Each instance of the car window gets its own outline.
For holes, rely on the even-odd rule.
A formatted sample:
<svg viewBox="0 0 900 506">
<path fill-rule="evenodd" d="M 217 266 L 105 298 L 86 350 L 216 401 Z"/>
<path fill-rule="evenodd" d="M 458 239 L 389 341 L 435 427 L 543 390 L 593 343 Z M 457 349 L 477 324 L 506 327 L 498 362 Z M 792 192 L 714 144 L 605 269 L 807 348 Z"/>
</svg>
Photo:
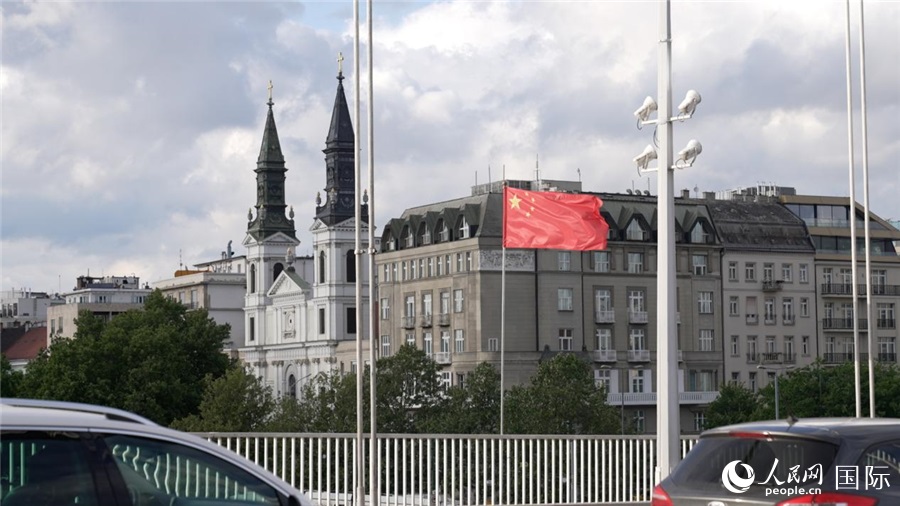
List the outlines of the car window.
<svg viewBox="0 0 900 506">
<path fill-rule="evenodd" d="M 717 437 L 702 438 L 672 473 L 671 480 L 677 484 L 701 489 L 720 490 L 723 486 L 723 472 L 729 464 L 739 478 L 748 479 L 752 476 L 743 465 L 749 466 L 752 470 L 753 485 L 748 489 L 748 494 L 763 493 L 766 486 L 776 486 L 797 480 L 805 482 L 814 475 L 818 478 L 824 477 L 834 462 L 838 447 L 828 442 L 791 438 Z"/>
<path fill-rule="evenodd" d="M 76 434 L 52 434 L 44 432 L 29 432 L 17 434 L 4 433 L 2 439 L 2 453 L 0 466 L 3 484 L 0 497 L 3 506 L 58 505 L 95 505 L 99 504 L 90 465 L 89 453 L 83 442 Z"/>
<path fill-rule="evenodd" d="M 881 443 L 870 448 L 863 454 L 857 463 L 862 484 L 867 489 L 891 490 L 896 494 L 900 495 L 900 450 L 900 440 Z"/>
<path fill-rule="evenodd" d="M 135 506 L 147 506 L 168 505 L 172 506 L 241 505 L 280 505 L 279 495 L 273 488 L 253 475 L 213 454 L 207 453 L 194 448 L 165 441 L 120 435 L 108 435 L 104 439 L 111 452 Z"/>
</svg>

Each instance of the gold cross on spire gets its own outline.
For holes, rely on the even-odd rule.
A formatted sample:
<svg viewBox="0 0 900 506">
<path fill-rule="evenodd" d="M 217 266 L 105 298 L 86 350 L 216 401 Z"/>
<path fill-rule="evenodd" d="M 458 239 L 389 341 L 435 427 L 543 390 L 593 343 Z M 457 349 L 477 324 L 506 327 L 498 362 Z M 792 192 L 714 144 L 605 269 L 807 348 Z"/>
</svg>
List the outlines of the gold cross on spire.
<svg viewBox="0 0 900 506">
<path fill-rule="evenodd" d="M 344 59 L 342 52 L 339 52 L 337 57 L 338 69 L 339 75 L 342 75 L 342 63 Z"/>
<path fill-rule="evenodd" d="M 269 80 L 267 88 L 268 88 L 268 99 L 270 103 L 272 100 L 272 96 L 273 84 L 271 80 Z"/>
</svg>

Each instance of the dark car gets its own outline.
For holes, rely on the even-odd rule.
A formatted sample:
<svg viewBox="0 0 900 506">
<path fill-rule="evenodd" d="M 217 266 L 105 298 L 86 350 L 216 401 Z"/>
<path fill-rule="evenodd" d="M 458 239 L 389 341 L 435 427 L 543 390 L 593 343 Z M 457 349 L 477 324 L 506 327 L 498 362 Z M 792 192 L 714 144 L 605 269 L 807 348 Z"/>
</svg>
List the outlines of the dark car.
<svg viewBox="0 0 900 506">
<path fill-rule="evenodd" d="M 297 490 L 267 471 L 237 454 L 197 437 L 162 427 L 135 414 L 115 409 L 75 403 L 13 399 L 0 399 L 0 478 L 0 502 L 4 506 L 51 506 L 74 505 L 99 506 L 195 506 L 229 505 L 312 506 L 311 502 Z"/>
<path fill-rule="evenodd" d="M 829 418 L 747 423 L 717 428 L 704 432 L 682 462 L 654 490 L 651 506 L 794 506 L 817 505 L 844 506 L 900 506 L 900 420 L 879 418 Z"/>
</svg>

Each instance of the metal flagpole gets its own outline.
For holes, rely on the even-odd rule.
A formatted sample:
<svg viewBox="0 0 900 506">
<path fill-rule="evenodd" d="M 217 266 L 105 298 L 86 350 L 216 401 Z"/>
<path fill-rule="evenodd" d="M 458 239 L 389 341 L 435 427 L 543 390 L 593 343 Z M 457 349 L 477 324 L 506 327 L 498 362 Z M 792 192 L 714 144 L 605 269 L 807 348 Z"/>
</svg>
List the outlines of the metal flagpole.
<svg viewBox="0 0 900 506">
<path fill-rule="evenodd" d="M 864 206 L 865 262 L 866 291 L 868 358 L 869 392 L 869 416 L 874 419 L 875 415 L 874 340 L 874 331 L 877 327 L 873 319 L 871 269 L 870 215 L 869 210 L 869 188 L 867 138 L 867 113 L 866 90 L 865 55 L 864 24 L 864 1 L 860 0 L 859 38 L 860 50 L 861 125 L 862 161 Z"/>
<path fill-rule="evenodd" d="M 355 454 L 357 487 L 356 492 L 356 505 L 361 506 L 365 505 L 365 470 L 363 428 L 363 390 L 364 368 L 362 346 L 362 317 L 361 254 L 363 253 L 361 245 L 361 189 L 359 129 L 360 104 L 359 59 L 359 0 L 353 0 L 354 33 L 354 116 L 353 123 L 358 127 L 354 129 L 355 222 L 355 267 L 357 275 L 355 281 L 355 295 L 357 339 L 356 338 L 357 426 Z"/>
<path fill-rule="evenodd" d="M 503 245 L 501 260 L 501 319 L 500 342 L 500 428 L 499 432 L 502 436 L 504 433 L 504 384 L 505 372 L 504 368 L 505 340 L 505 318 L 506 286 L 506 247 Z M 506 212 L 504 201 L 504 213 Z M 505 201 L 505 191 L 503 197 Z"/>
<path fill-rule="evenodd" d="M 368 177 L 368 207 L 369 295 L 370 397 L 370 434 L 369 457 L 369 478 L 372 504 L 377 506 L 380 501 L 378 458 L 379 454 L 377 446 L 376 369 L 376 345 L 377 339 L 376 332 L 377 316 L 375 312 L 376 295 L 375 236 L 374 152 L 373 57 L 373 0 L 367 0 L 367 28 L 368 36 L 367 59 L 368 81 L 367 112 L 367 141 L 368 155 L 367 159 Z"/>
<path fill-rule="evenodd" d="M 853 136 L 852 87 L 851 66 L 850 0 L 845 0 L 846 12 L 846 41 L 845 48 L 847 91 L 848 135 L 849 161 L 849 185 L 850 199 L 849 217 L 851 237 L 851 278 L 853 334 L 855 402 L 855 417 L 861 417 L 861 391 L 860 368 L 859 341 L 858 292 L 857 281 L 858 277 L 857 254 L 857 249 L 855 187 L 855 178 Z"/>
</svg>

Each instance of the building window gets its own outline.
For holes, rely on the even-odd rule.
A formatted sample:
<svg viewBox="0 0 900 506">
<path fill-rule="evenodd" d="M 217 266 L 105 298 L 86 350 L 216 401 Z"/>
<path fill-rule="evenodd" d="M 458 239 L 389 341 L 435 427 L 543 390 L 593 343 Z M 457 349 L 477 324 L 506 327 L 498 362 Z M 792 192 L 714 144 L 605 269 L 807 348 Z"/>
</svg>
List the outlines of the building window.
<svg viewBox="0 0 900 506">
<path fill-rule="evenodd" d="M 701 329 L 699 332 L 698 351 L 707 351 L 705 352 L 713 351 L 713 329 Z"/>
<path fill-rule="evenodd" d="M 731 374 L 731 378 L 732 382 L 737 383 L 741 382 L 740 381 L 740 372 L 732 372 Z"/>
<path fill-rule="evenodd" d="M 799 311 L 801 317 L 809 317 L 809 299 L 804 297 L 799 299 Z"/>
<path fill-rule="evenodd" d="M 414 347 L 416 346 L 415 333 L 411 332 L 407 332 L 405 340 L 407 345 Z"/>
<path fill-rule="evenodd" d="M 756 282 L 756 266 L 755 262 L 746 262 L 745 265 L 745 282 Z"/>
<path fill-rule="evenodd" d="M 738 281 L 738 262 L 729 262 L 728 269 L 728 277 L 729 281 Z"/>
<path fill-rule="evenodd" d="M 729 296 L 729 316 L 739 316 L 739 297 L 735 296 Z"/>
<path fill-rule="evenodd" d="M 248 283 L 249 289 L 249 293 L 256 293 L 256 264 L 251 264 L 249 271 L 249 278 Z"/>
<path fill-rule="evenodd" d="M 463 268 L 462 255 L 461 253 L 457 253 L 456 256 L 456 273 L 463 272 Z"/>
<path fill-rule="evenodd" d="M 558 259 L 558 271 L 571 271 L 571 252 L 567 251 L 561 251 L 557 253 Z"/>
<path fill-rule="evenodd" d="M 649 390 L 649 378 L 645 378 L 645 373 L 650 371 L 642 369 L 633 370 L 629 370 L 629 388 L 631 393 L 642 393 Z"/>
<path fill-rule="evenodd" d="M 450 339 L 450 335 L 449 331 L 441 331 L 441 336 L 440 349 L 441 353 L 445 354 L 449 354 L 451 348 Z"/>
<path fill-rule="evenodd" d="M 381 335 L 381 357 L 391 357 L 391 344 L 389 335 Z"/>
<path fill-rule="evenodd" d="M 634 415 L 634 431 L 639 434 L 644 433 L 645 431 L 645 414 L 644 410 L 635 410 Z"/>
<path fill-rule="evenodd" d="M 346 310 L 347 321 L 346 326 L 348 334 L 356 334 L 357 330 L 356 311 L 354 307 L 347 307 Z"/>
<path fill-rule="evenodd" d="M 709 235 L 704 228 L 701 223 L 697 222 L 691 232 L 691 243 L 696 244 L 705 244 L 709 242 Z"/>
<path fill-rule="evenodd" d="M 414 280 L 418 279 L 418 266 L 416 260 L 412 260 L 411 262 L 410 260 L 410 271 L 411 271 L 410 275 L 412 280 Z"/>
<path fill-rule="evenodd" d="M 384 264 L 383 267 L 383 273 L 382 277 L 384 282 L 389 282 L 391 281 L 390 272 L 390 264 Z"/>
<path fill-rule="evenodd" d="M 732 335 L 731 338 L 731 356 L 739 356 L 739 336 L 737 335 Z"/>
<path fill-rule="evenodd" d="M 319 253 L 318 266 L 318 282 L 321 284 L 326 282 L 326 256 L 324 251 Z"/>
<path fill-rule="evenodd" d="M 440 293 L 440 315 L 446 315 L 450 313 L 450 293 L 446 291 Z"/>
<path fill-rule="evenodd" d="M 429 357 L 433 356 L 433 337 L 431 331 L 423 332 L 423 352 Z"/>
<path fill-rule="evenodd" d="M 429 317 L 431 316 L 433 311 L 432 294 L 431 292 L 427 292 L 422 294 L 422 315 Z"/>
<path fill-rule="evenodd" d="M 637 219 L 633 219 L 629 224 L 626 229 L 626 239 L 630 241 L 645 241 L 645 233 Z"/>
<path fill-rule="evenodd" d="M 801 339 L 801 352 L 804 356 L 808 356 L 810 352 L 809 351 L 809 347 L 810 337 L 808 336 L 802 336 Z"/>
<path fill-rule="evenodd" d="M 459 372 L 461 373 L 456 373 L 456 381 L 458 386 L 462 388 L 465 386 L 466 374 L 467 373 L 463 373 Z"/>
<path fill-rule="evenodd" d="M 700 314 L 713 314 L 713 292 L 709 291 L 699 291 L 698 294 L 698 309 Z"/>
<path fill-rule="evenodd" d="M 248 341 L 252 342 L 256 340 L 255 317 L 251 316 L 250 315 L 248 323 Z M 60 328 L 61 331 L 61 325 Z"/>
<path fill-rule="evenodd" d="M 297 399 L 297 386 L 296 377 L 291 373 L 288 378 L 288 395 L 292 398 Z"/>
<path fill-rule="evenodd" d="M 627 255 L 627 267 L 629 273 L 641 273 L 645 270 L 643 268 L 644 262 L 643 253 L 639 252 L 629 252 Z"/>
<path fill-rule="evenodd" d="M 573 311 L 573 290 L 570 288 L 558 288 L 558 311 Z"/>
<path fill-rule="evenodd" d="M 807 264 L 799 264 L 799 283 L 809 283 L 809 270 Z"/>
<path fill-rule="evenodd" d="M 602 252 L 592 252 L 593 262 L 593 268 L 595 272 L 610 272 L 610 259 L 609 252 L 604 251 Z"/>
<path fill-rule="evenodd" d="M 764 302 L 764 319 L 766 324 L 774 324 L 776 319 L 775 306 L 775 298 L 766 298 Z"/>
<path fill-rule="evenodd" d="M 454 290 L 454 312 L 459 313 L 463 312 L 464 306 L 464 298 L 462 289 Z"/>
<path fill-rule="evenodd" d="M 495 352 L 499 351 L 499 347 L 498 340 L 497 338 L 489 338 L 488 341 L 488 351 L 491 352 Z"/>
<path fill-rule="evenodd" d="M 696 371 L 692 370 L 689 374 L 689 391 L 700 392 L 709 392 L 717 390 L 716 381 L 716 375 L 715 371 L 705 370 Z"/>
<path fill-rule="evenodd" d="M 609 351 L 614 350 L 612 342 L 612 336 L 611 329 L 607 329 L 597 329 L 596 332 L 596 349 L 602 351 Z"/>
<path fill-rule="evenodd" d="M 465 253 L 466 265 L 466 271 L 470 273 L 473 269 L 472 258 L 472 253 L 468 251 Z"/>
<path fill-rule="evenodd" d="M 595 369 L 594 373 L 595 379 L 595 383 L 598 387 L 602 387 L 605 393 L 611 393 L 611 375 L 612 371 L 608 369 Z"/>
<path fill-rule="evenodd" d="M 318 313 L 318 334 L 325 334 L 326 325 L 325 308 L 319 308 Z"/>
<path fill-rule="evenodd" d="M 448 254 L 444 256 L 445 262 L 445 271 L 446 275 L 450 275 L 451 273 L 451 256 L 452 255 Z"/>
<path fill-rule="evenodd" d="M 394 263 L 391 263 L 391 279 L 396 280 L 398 279 L 397 274 L 397 270 L 398 270 L 396 262 L 392 262 Z"/>
<path fill-rule="evenodd" d="M 774 281 L 774 264 L 770 263 L 763 263 L 763 282 L 769 282 Z"/>
<path fill-rule="evenodd" d="M 458 236 L 461 240 L 469 237 L 469 226 L 465 217 L 461 217 L 459 223 Z"/>
<path fill-rule="evenodd" d="M 782 281 L 786 283 L 793 283 L 793 266 L 790 264 L 782 264 Z"/>
<path fill-rule="evenodd" d="M 439 385 L 440 389 L 445 391 L 451 387 L 452 376 L 452 372 L 440 372 L 440 383 Z"/>
<path fill-rule="evenodd" d="M 572 351 L 573 347 L 573 329 L 569 328 L 560 328 L 559 331 L 559 351 Z"/>
<path fill-rule="evenodd" d="M 404 312 L 404 316 L 408 318 L 415 318 L 415 295 L 407 295 L 405 298 Z"/>
<path fill-rule="evenodd" d="M 646 343 L 646 338 L 645 334 L 644 329 L 637 328 L 633 328 L 630 330 L 629 341 L 629 349 L 632 351 L 643 351 L 647 350 Z"/>
<path fill-rule="evenodd" d="M 381 319 L 386 320 L 390 319 L 390 298 L 382 298 L 380 302 L 380 309 Z"/>
<path fill-rule="evenodd" d="M 757 373 L 755 372 L 749 372 L 749 386 L 748 384 L 749 389 L 753 392 L 757 392 L 758 388 L 757 387 Z"/>
<path fill-rule="evenodd" d="M 692 255 L 693 275 L 707 275 L 707 262 L 708 258 L 707 255 Z"/>
<path fill-rule="evenodd" d="M 429 257 L 427 260 L 427 277 L 434 277 L 435 273 L 434 269 L 435 259 L 434 257 Z"/>
<path fill-rule="evenodd" d="M 455 353 L 465 353 L 465 343 L 464 330 L 460 329 L 454 330 L 455 338 Z"/>
<path fill-rule="evenodd" d="M 705 430 L 706 422 L 705 413 L 701 412 L 696 412 L 693 417 L 694 419 L 694 432 L 700 432 Z"/>
<path fill-rule="evenodd" d="M 783 320 L 785 324 L 793 324 L 795 317 L 794 313 L 793 300 L 792 298 L 783 298 L 782 301 L 782 306 Z"/>
</svg>

